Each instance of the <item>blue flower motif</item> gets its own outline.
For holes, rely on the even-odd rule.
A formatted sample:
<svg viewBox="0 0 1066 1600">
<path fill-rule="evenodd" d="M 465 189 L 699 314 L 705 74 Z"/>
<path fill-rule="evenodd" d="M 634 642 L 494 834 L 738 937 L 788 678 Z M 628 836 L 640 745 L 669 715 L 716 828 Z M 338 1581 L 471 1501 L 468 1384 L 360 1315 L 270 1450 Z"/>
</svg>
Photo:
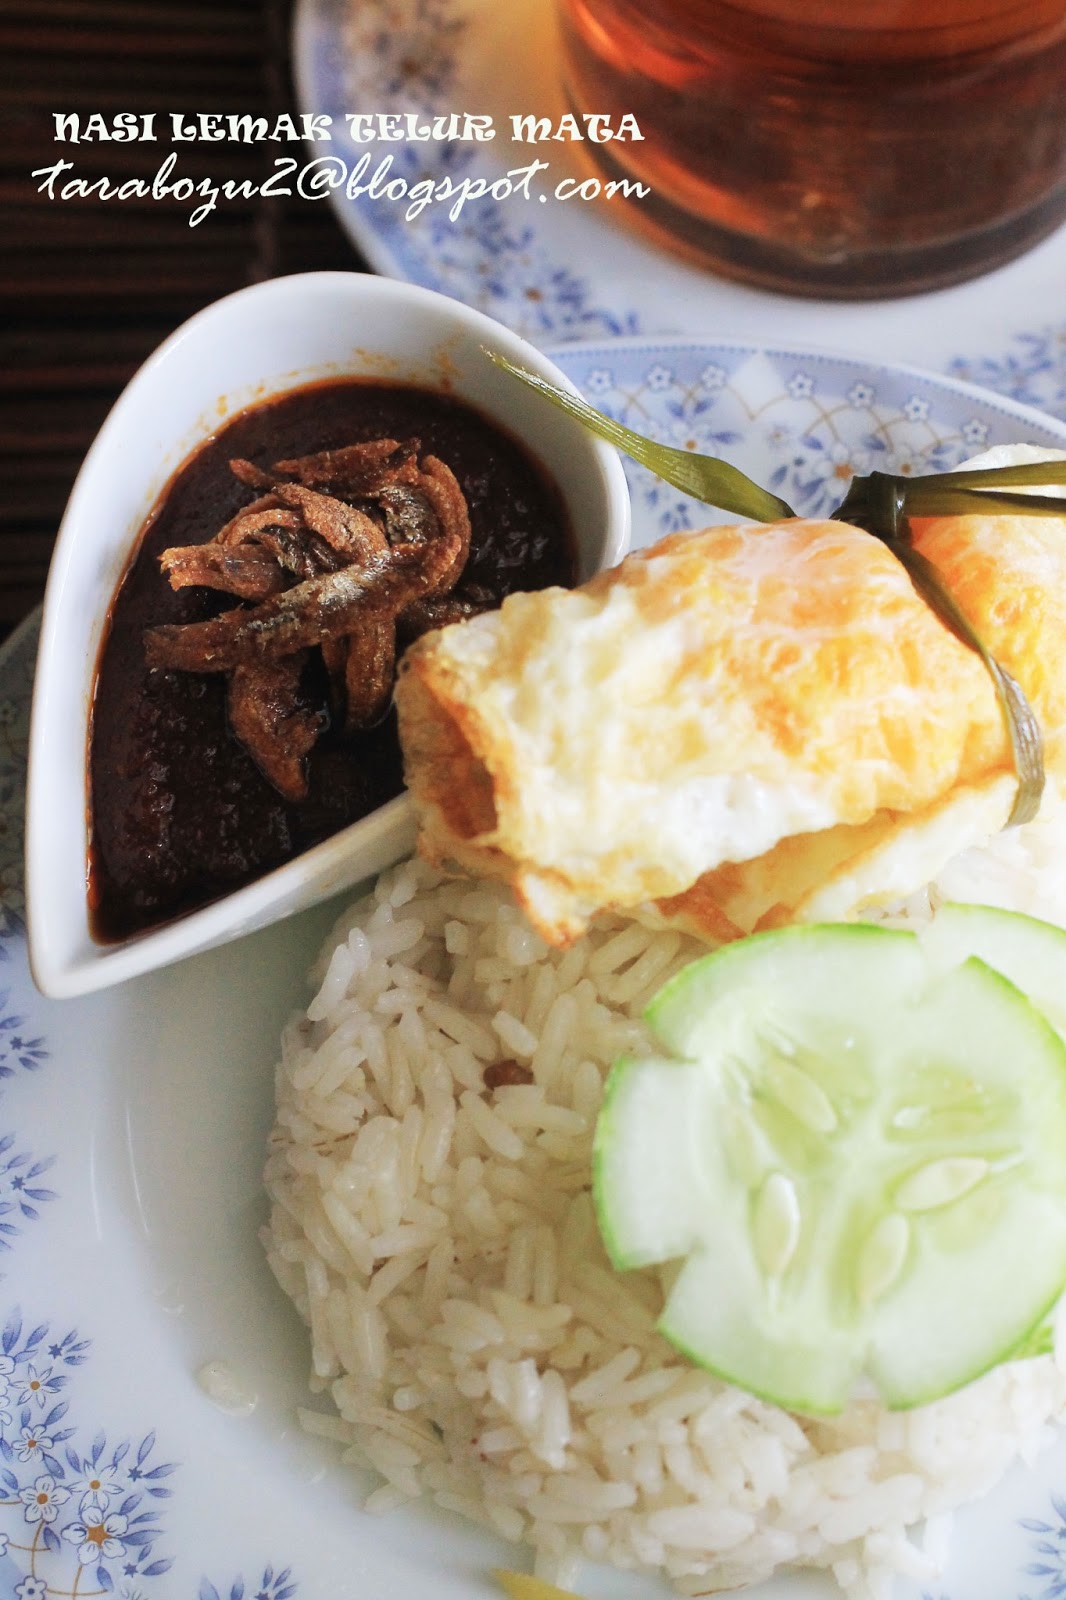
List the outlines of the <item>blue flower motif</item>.
<svg viewBox="0 0 1066 1600">
<path fill-rule="evenodd" d="M 589 393 L 596 394 L 605 394 L 613 388 L 614 381 L 611 372 L 604 368 L 595 368 L 590 371 L 585 379 L 584 386 Z"/>
<path fill-rule="evenodd" d="M 24 1425 L 21 1429 L 22 1443 L 15 1446 L 15 1452 L 20 1462 L 25 1463 L 39 1460 L 43 1453 L 53 1450 L 56 1442 L 41 1428 L 35 1428 Z"/>
<path fill-rule="evenodd" d="M 708 363 L 702 370 L 699 376 L 701 385 L 707 390 L 712 392 L 717 391 L 725 387 L 728 381 L 728 373 L 723 367 L 714 363 Z"/>
<path fill-rule="evenodd" d="M 42 1474 L 35 1479 L 32 1485 L 20 1489 L 19 1497 L 24 1507 L 24 1516 L 27 1523 L 50 1524 L 58 1518 L 60 1506 L 70 1499 L 70 1492 L 50 1474 Z"/>
<path fill-rule="evenodd" d="M 655 392 L 659 392 L 669 389 L 673 382 L 673 374 L 666 366 L 657 363 L 648 370 L 645 380 L 649 389 Z"/>
<path fill-rule="evenodd" d="M 787 381 L 785 385 L 786 391 L 792 399 L 801 399 L 810 398 L 814 392 L 814 380 L 809 374 L 802 372 L 796 372 Z"/>
<path fill-rule="evenodd" d="M 1066 329 L 1049 327 L 1036 332 L 1021 334 L 1016 338 L 1012 349 L 1005 356 L 954 360 L 947 369 L 953 375 L 985 386 L 1007 396 L 1041 408 L 1058 417 L 1066 417 Z"/>
<path fill-rule="evenodd" d="M 846 399 L 851 406 L 857 409 L 865 409 L 871 406 L 876 397 L 876 391 L 870 384 L 861 381 L 856 383 L 846 392 Z"/>
<path fill-rule="evenodd" d="M 959 441 L 950 439 L 941 441 L 930 450 L 911 455 L 896 451 L 889 459 L 887 470 L 899 472 L 939 472 L 951 470 L 959 466 L 967 452 L 966 446 Z"/>
<path fill-rule="evenodd" d="M 18 1397 L 18 1404 L 25 1406 L 35 1405 L 43 1409 L 63 1385 L 64 1380 L 49 1367 L 39 1373 L 35 1366 L 29 1365 L 24 1377 L 22 1390 Z"/>
<path fill-rule="evenodd" d="M 276 1574 L 269 1564 L 263 1571 L 259 1586 L 254 1595 L 254 1600 L 288 1600 L 297 1593 L 298 1586 L 292 1579 L 291 1568 L 286 1568 Z M 247 1590 L 243 1577 L 235 1578 L 230 1586 L 221 1590 L 205 1576 L 201 1581 L 197 1600 L 245 1600 Z"/>
<path fill-rule="evenodd" d="M 27 1037 L 24 1032 L 26 1021 L 25 1016 L 6 1012 L 10 991 L 0 991 L 0 1080 L 12 1077 L 18 1069 L 33 1072 L 39 1070 L 49 1056 L 43 1037 Z"/>
<path fill-rule="evenodd" d="M 15 1585 L 15 1594 L 22 1600 L 44 1600 L 47 1593 L 47 1585 L 44 1580 L 28 1576 Z"/>
<path fill-rule="evenodd" d="M 451 202 L 431 203 L 412 219 L 405 216 L 406 207 L 365 194 L 350 201 L 388 246 L 402 276 L 475 303 L 534 339 L 574 339 L 638 332 L 640 321 L 635 311 L 614 312 L 598 302 L 599 291 L 590 280 L 571 271 L 559 254 L 545 247 L 534 230 L 518 221 L 529 204 L 521 194 L 498 200 L 487 194 L 466 204 L 457 218 L 450 217 Z M 347 31 L 346 70 L 333 70 L 322 109 L 342 128 L 346 108 L 353 102 L 399 112 L 417 111 L 425 117 L 450 115 L 456 104 L 456 71 L 461 42 L 471 20 L 450 0 L 382 0 L 378 5 L 353 9 Z M 503 174 L 477 141 L 444 140 L 390 144 L 391 175 L 413 180 L 499 179 Z"/>
<path fill-rule="evenodd" d="M 109 1513 L 102 1507 L 91 1503 L 81 1509 L 82 1520 L 67 1525 L 62 1532 L 62 1538 L 78 1546 L 77 1557 L 80 1564 L 86 1566 L 102 1559 L 110 1560 L 122 1555 L 125 1549 L 123 1538 L 128 1529 L 128 1518 L 120 1513 Z"/>
<path fill-rule="evenodd" d="M 867 472 L 871 465 L 869 447 L 858 443 L 850 445 L 839 439 L 824 440 L 813 433 L 801 438 L 791 456 L 770 477 L 770 487 L 781 493 L 802 516 L 826 515 L 836 509 L 843 499 L 853 476 Z"/>
<path fill-rule="evenodd" d="M 971 419 L 964 424 L 961 431 L 964 439 L 970 446 L 979 446 L 987 443 L 988 433 L 988 425 L 979 419 Z"/>
<path fill-rule="evenodd" d="M 82 1364 L 86 1360 L 91 1341 L 79 1339 L 77 1330 L 71 1330 L 63 1339 L 47 1345 L 47 1353 L 52 1360 L 71 1366 Z M 4 1349 L 9 1348 L 5 1342 Z"/>
<path fill-rule="evenodd" d="M 1052 1493 L 1050 1501 L 1055 1520 L 1050 1522 L 1035 1518 L 1019 1518 L 1019 1525 L 1027 1531 L 1039 1536 L 1034 1542 L 1033 1551 L 1040 1559 L 1026 1565 L 1022 1570 L 1026 1575 L 1044 1580 L 1035 1600 L 1059 1600 L 1066 1591 L 1066 1498 Z"/>
<path fill-rule="evenodd" d="M 115 1462 L 108 1463 L 101 1461 L 94 1463 L 86 1458 L 73 1471 L 71 1486 L 79 1498 L 79 1508 L 83 1510 L 90 1504 L 105 1507 L 124 1491 L 120 1475 L 120 1465 Z"/>
<path fill-rule="evenodd" d="M 902 408 L 903 415 L 910 421 L 916 423 L 927 421 L 930 413 L 930 405 L 929 401 L 913 394 L 905 402 Z"/>
<path fill-rule="evenodd" d="M 0 1139 L 0 1250 L 12 1249 L 12 1240 L 22 1232 L 22 1225 L 16 1217 L 35 1222 L 39 1216 L 38 1206 L 57 1199 L 57 1191 L 36 1181 L 54 1165 L 54 1157 L 35 1160 L 28 1152 L 12 1151 L 16 1136 L 7 1135 Z"/>
<path fill-rule="evenodd" d="M 561 265 L 552 262 L 536 244 L 532 228 L 510 228 L 501 206 L 490 204 L 459 227 L 445 216 L 423 214 L 430 234 L 429 255 L 434 265 L 434 285 L 446 292 L 470 281 L 472 272 L 479 288 L 478 300 L 502 320 L 536 338 L 558 337 L 569 339 L 619 334 L 636 330 L 636 316 L 615 317 L 602 308 L 590 305 L 590 285 Z M 412 233 L 418 224 L 407 224 Z"/>
<path fill-rule="evenodd" d="M 771 454 L 776 455 L 793 444 L 796 437 L 796 430 L 787 424 L 780 422 L 775 422 L 766 429 L 764 437 L 767 447 Z"/>
</svg>

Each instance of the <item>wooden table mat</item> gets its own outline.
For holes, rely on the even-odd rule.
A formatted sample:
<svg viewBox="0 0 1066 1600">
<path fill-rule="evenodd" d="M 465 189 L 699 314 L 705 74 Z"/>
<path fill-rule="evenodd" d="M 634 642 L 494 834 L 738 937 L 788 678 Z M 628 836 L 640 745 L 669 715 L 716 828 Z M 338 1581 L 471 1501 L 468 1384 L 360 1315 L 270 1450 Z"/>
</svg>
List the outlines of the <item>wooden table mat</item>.
<svg viewBox="0 0 1066 1600">
<path fill-rule="evenodd" d="M 59 519 L 81 459 L 119 391 L 147 355 L 177 325 L 203 305 L 246 284 L 291 272 L 363 266 L 325 204 L 275 198 L 227 202 L 194 229 L 189 228 L 189 205 L 174 201 L 48 200 L 29 173 L 62 157 L 76 160 L 78 176 L 152 177 L 170 148 L 161 126 L 157 143 L 57 144 L 52 113 L 215 111 L 269 115 L 294 110 L 289 54 L 291 0 L 0 0 L 0 623 L 3 635 L 40 601 Z M 300 145 L 189 143 L 188 171 L 225 178 L 264 177 L 278 153 L 300 154 Z"/>
</svg>

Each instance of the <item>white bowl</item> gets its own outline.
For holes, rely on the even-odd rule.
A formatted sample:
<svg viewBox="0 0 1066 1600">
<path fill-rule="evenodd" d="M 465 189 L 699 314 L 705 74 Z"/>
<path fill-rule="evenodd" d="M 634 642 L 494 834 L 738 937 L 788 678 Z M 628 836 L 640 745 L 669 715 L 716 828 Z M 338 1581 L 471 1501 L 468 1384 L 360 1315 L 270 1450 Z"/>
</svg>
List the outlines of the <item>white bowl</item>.
<svg viewBox="0 0 1066 1600">
<path fill-rule="evenodd" d="M 98 989 L 223 943 L 313 904 L 380 870 L 412 848 L 415 827 L 404 795 L 256 881 L 193 913 L 120 943 L 98 943 L 91 932 L 86 892 L 89 843 L 88 738 L 97 662 L 108 612 L 147 514 L 172 473 L 201 441 L 251 403 L 318 379 L 353 374 L 446 387 L 521 438 L 557 483 L 569 511 L 582 579 L 620 559 L 628 545 L 631 508 L 618 455 L 494 366 L 483 353 L 486 345 L 567 389 L 572 383 L 533 347 L 479 312 L 419 287 L 361 274 L 325 273 L 284 277 L 236 293 L 195 316 L 166 341 L 135 376 L 107 418 L 80 471 L 63 520 L 47 587 L 33 703 L 27 809 L 27 890 L 30 958 L 35 981 L 45 994 L 62 998 Z"/>
</svg>

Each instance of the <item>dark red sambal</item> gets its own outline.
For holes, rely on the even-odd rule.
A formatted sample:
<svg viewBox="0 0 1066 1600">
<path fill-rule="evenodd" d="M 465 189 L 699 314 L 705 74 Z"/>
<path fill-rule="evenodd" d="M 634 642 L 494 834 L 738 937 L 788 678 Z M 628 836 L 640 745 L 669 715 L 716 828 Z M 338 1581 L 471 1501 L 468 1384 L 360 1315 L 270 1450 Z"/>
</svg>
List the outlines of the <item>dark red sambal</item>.
<svg viewBox="0 0 1066 1600">
<path fill-rule="evenodd" d="M 113 605 L 98 672 L 90 741 L 91 829 L 90 900 L 96 937 L 119 940 L 201 907 L 277 867 L 402 792 L 402 764 L 392 711 L 374 726 L 347 732 L 318 651 L 299 677 L 298 705 L 322 730 L 306 758 L 306 795 L 288 800 L 267 778 L 229 726 L 225 678 L 218 674 L 149 666 L 144 643 L 147 630 L 206 622 L 234 609 L 234 596 L 196 585 L 172 589 L 159 565 L 163 551 L 210 542 L 257 494 L 230 469 L 233 459 L 267 470 L 275 462 L 385 438 L 416 441 L 421 456 L 435 456 L 452 470 L 465 497 L 471 530 L 463 583 L 498 602 L 508 593 L 576 582 L 575 548 L 559 492 L 521 444 L 477 412 L 443 392 L 350 379 L 311 385 L 248 409 L 200 447 L 178 470 L 147 522 Z"/>
</svg>

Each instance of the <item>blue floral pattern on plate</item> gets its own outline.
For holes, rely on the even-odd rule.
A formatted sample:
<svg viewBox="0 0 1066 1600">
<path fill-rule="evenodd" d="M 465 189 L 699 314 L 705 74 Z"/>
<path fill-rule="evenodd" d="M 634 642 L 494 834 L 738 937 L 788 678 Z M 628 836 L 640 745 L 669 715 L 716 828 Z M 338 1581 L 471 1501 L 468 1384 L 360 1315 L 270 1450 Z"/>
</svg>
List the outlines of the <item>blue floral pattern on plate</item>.
<svg viewBox="0 0 1066 1600">
<path fill-rule="evenodd" d="M 1065 433 L 1034 415 L 1021 430 L 1017 413 L 965 387 L 903 369 L 812 353 L 764 350 L 738 344 L 648 340 L 560 346 L 550 352 L 602 412 L 660 442 L 728 459 L 782 496 L 802 516 L 824 516 L 839 506 L 854 475 L 874 471 L 908 474 L 948 470 L 993 444 L 1020 438 L 1055 445 Z M 627 461 L 639 539 L 708 522 L 714 513 Z"/>
<path fill-rule="evenodd" d="M 4 685 L 6 692 L 0 699 L 0 968 L 12 958 L 12 941 L 20 941 L 24 931 L 24 900 L 22 876 L 22 845 L 29 706 L 36 645 L 35 632 L 15 641 L 9 653 Z M 27 1224 L 39 1221 L 42 1206 L 58 1198 L 55 1190 L 43 1178 L 55 1164 L 53 1155 L 38 1155 L 26 1149 L 16 1132 L 0 1132 L 0 1274 L 5 1256 Z M 19 1004 L 12 1005 L 12 987 L 0 984 L 0 1116 L 3 1112 L 3 1090 L 17 1074 L 40 1072 L 50 1056 L 44 1036 L 38 1034 Z"/>
<path fill-rule="evenodd" d="M 417 218 L 407 218 L 404 205 L 382 204 L 371 194 L 351 202 L 397 273 L 462 298 L 462 286 L 476 281 L 478 303 L 536 340 L 630 334 L 640 331 L 638 313 L 618 314 L 601 302 L 590 279 L 547 250 L 519 201 L 505 204 L 472 200 L 453 221 L 448 204 L 427 206 Z M 472 16 L 465 0 L 381 0 L 381 4 L 335 9 L 334 25 L 346 34 L 348 57 L 335 57 L 327 31 L 320 71 L 329 91 L 318 95 L 316 109 L 329 112 L 350 162 L 357 163 L 366 150 L 343 139 L 344 113 L 354 105 L 342 60 L 363 63 L 373 79 L 373 107 L 417 112 L 426 119 L 449 114 L 462 100 L 457 63 Z M 432 145 L 405 141 L 374 148 L 368 175 L 384 159 L 389 180 L 403 178 L 410 186 L 429 175 L 459 181 L 497 175 L 480 144 L 449 141 Z"/>
<path fill-rule="evenodd" d="M 491 0 L 299 0 L 296 44 L 298 88 L 305 109 L 333 116 L 333 144 L 327 148 L 353 166 L 370 151 L 368 174 L 386 159 L 390 178 L 497 181 L 517 165 L 541 156 L 551 163 L 542 205 L 516 195 L 497 201 L 486 195 L 468 202 L 453 220 L 447 203 L 427 205 L 417 216 L 372 194 L 331 195 L 341 221 L 377 269 L 453 295 L 483 309 L 541 344 L 618 335 L 724 330 L 763 342 L 779 337 L 833 345 L 941 369 L 1060 416 L 1066 416 L 1066 329 L 1061 308 L 1066 229 L 1031 255 L 976 284 L 878 306 L 798 301 L 737 287 L 684 264 L 628 227 L 616 226 L 611 208 L 568 204 L 549 197 L 556 174 L 589 175 L 583 145 L 512 143 L 508 133 L 508 114 L 533 112 L 555 119 L 563 109 L 548 0 L 520 0 L 504 14 Z M 346 131 L 345 114 L 355 111 L 445 114 L 458 109 L 494 113 L 497 134 L 492 142 L 352 142 Z"/>
<path fill-rule="evenodd" d="M 68 1139 L 59 1158 L 60 1077 L 78 1071 L 78 1029 L 101 1025 L 91 1000 L 48 1008 L 32 988 L 25 962 L 20 846 L 35 624 L 21 630 L 0 658 L 0 990 L 0 1241 L 0 1316 L 8 1314 L 0 1333 L 0 1600 L 76 1600 L 107 1593 L 125 1600 L 291 1600 L 299 1588 L 337 1600 L 406 1592 L 415 1600 L 466 1592 L 466 1565 L 452 1571 L 439 1528 L 432 1535 L 433 1582 L 411 1589 L 396 1566 L 384 1587 L 339 1587 L 320 1554 L 326 1522 L 286 1527 L 285 1565 L 265 1565 L 260 1502 L 250 1495 L 242 1523 L 214 1493 L 226 1470 L 210 1451 L 198 1457 L 197 1429 L 174 1446 L 186 1408 L 187 1355 L 176 1360 L 158 1326 L 132 1364 L 153 1366 L 153 1399 L 130 1408 L 123 1395 L 125 1330 L 139 1304 L 108 1310 L 99 1295 L 85 1307 L 58 1271 L 43 1284 L 30 1271 L 39 1230 L 61 1243 L 120 1176 L 79 1161 L 80 1142 Z M 989 444 L 1020 438 L 1066 447 L 1066 428 L 958 384 L 887 366 L 726 342 L 608 340 L 563 347 L 556 358 L 598 406 L 657 439 L 726 456 L 762 482 L 770 482 L 804 514 L 823 514 L 840 502 L 852 474 L 872 468 L 919 472 L 951 465 Z M 1022 1520 L 1004 1515 L 996 1526 L 998 1588 L 978 1596 L 958 1589 L 951 1600 L 1004 1600 L 1008 1583 L 1019 1600 L 1053 1600 L 1060 1578 L 1061 1504 L 1034 1478 Z M 714 515 L 633 467 L 635 544 Z M 159 993 L 146 981 L 112 993 L 113 1016 L 129 1021 L 144 996 Z M 152 1248 L 139 1260 L 136 1301 L 153 1299 L 156 1264 Z M 206 1477 L 212 1528 L 189 1535 L 191 1507 L 204 1504 Z M 346 1572 L 369 1538 L 364 1526 L 352 1529 Z M 246 1205 L 254 1175 L 235 1197 L 222 1189 L 217 1204 Z M 247 1128 L 235 1128 L 230 1159 L 247 1152 Z M 253 1474 L 260 1463 L 246 1443 L 242 1466 Z M 396 1551 L 418 1527 L 400 1526 Z M 39 1148 L 44 1128 L 55 1133 L 55 1146 Z M 225 1018 L 207 1009 L 207 1026 L 223 1027 Z M 196 1181 L 213 1182 L 214 1161 Z M 198 1544 L 210 1531 L 210 1558 Z M 1026 1597 L 1013 1580 L 1032 1580 Z M 34 1126 L 33 1138 L 11 1130 Z M 203 991 L 190 979 L 196 1005 Z"/>
<path fill-rule="evenodd" d="M 91 1341 L 73 1329 L 58 1334 L 47 1321 L 28 1326 L 15 1308 L 0 1331 L 0 1593 L 27 1600 L 114 1594 L 121 1600 L 148 1600 L 175 1562 L 171 1554 L 158 1552 L 176 1464 L 160 1458 L 155 1432 L 115 1441 L 85 1416 L 69 1386 L 78 1369 L 90 1359 Z M 13 636 L 0 661 L 0 961 L 10 963 L 25 935 L 22 842 L 29 709 L 38 632 L 35 619 Z M 20 1148 L 17 1134 L 0 1134 L 0 1252 L 14 1252 L 25 1223 L 38 1220 L 41 1206 L 60 1197 L 42 1180 L 56 1158 L 37 1158 Z M 0 991 L 0 1089 L 17 1075 L 39 1073 L 50 1060 L 47 1040 L 28 1023 L 19 1000 L 12 1009 L 13 986 Z M 223 1600 L 287 1600 L 297 1592 L 289 1569 L 276 1573 L 268 1565 L 256 1586 L 237 1579 L 225 1587 Z M 198 1600 L 219 1594 L 204 1578 Z"/>
<path fill-rule="evenodd" d="M 1066 417 L 1066 326 L 1049 326 L 1036 332 L 1018 334 L 1005 352 L 996 356 L 957 358 L 951 362 L 948 370 L 952 375 L 983 386 L 1025 404 L 1037 407 L 1058 417 Z"/>
<path fill-rule="evenodd" d="M 273 1567 L 268 1565 L 254 1587 L 240 1577 L 220 1589 L 207 1578 L 202 1580 L 196 1600 L 288 1600 L 297 1593 L 298 1585 L 293 1581 L 291 1571 L 287 1568 L 275 1573 Z"/>
</svg>

